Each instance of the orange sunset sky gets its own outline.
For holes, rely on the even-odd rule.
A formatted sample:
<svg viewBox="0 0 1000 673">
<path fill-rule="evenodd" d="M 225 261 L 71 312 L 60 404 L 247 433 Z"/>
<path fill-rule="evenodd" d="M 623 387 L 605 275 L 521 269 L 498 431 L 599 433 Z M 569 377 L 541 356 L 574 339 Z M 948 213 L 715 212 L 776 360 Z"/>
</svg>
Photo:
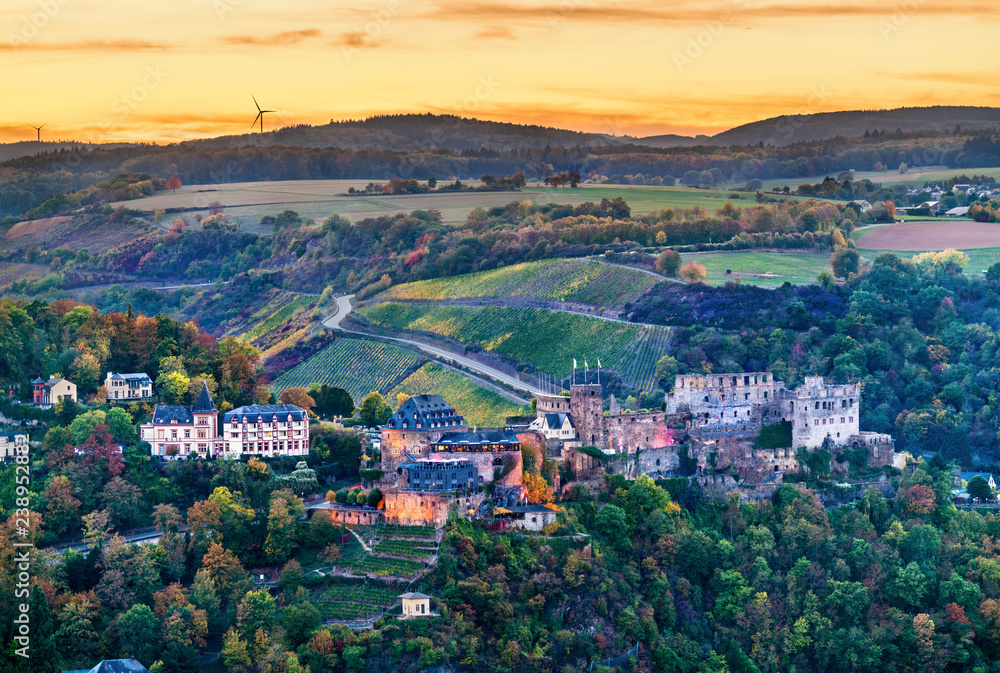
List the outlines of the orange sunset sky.
<svg viewBox="0 0 1000 673">
<path fill-rule="evenodd" d="M 489 119 L 628 135 L 716 133 L 736 125 L 781 114 L 944 104 L 998 106 L 999 13 L 994 2 L 985 0 L 867 0 L 863 2 L 740 0 L 650 2 L 581 0 L 460 2 L 449 0 L 356 0 L 350 3 L 315 0 L 4 0 L 0 5 L 0 142 L 35 139 L 29 124 L 49 123 L 42 131 L 43 140 L 168 142 L 181 139 L 247 132 L 256 113 L 251 96 L 276 113 L 267 117 L 265 128 L 398 112 L 452 113 Z"/>
</svg>

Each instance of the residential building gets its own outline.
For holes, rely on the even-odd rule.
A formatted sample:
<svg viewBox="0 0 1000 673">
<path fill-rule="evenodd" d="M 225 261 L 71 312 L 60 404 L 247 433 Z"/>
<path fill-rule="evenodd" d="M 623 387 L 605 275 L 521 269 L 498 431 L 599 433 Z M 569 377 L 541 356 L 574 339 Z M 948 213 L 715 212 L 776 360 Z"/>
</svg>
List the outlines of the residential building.
<svg viewBox="0 0 1000 673">
<path fill-rule="evenodd" d="M 124 401 L 137 401 L 151 398 L 153 394 L 153 382 L 146 373 L 120 373 L 108 372 L 104 385 L 109 402 Z"/>
<path fill-rule="evenodd" d="M 27 450 L 28 444 L 28 436 L 27 432 L 15 431 L 2 431 L 0 434 L 0 459 L 5 460 L 16 457 L 20 453 Z"/>
<path fill-rule="evenodd" d="M 33 382 L 33 401 L 35 405 L 42 406 L 50 406 L 63 399 L 68 399 L 78 403 L 77 390 L 77 386 L 73 383 L 67 380 L 55 377 L 52 377 L 47 381 L 37 377 Z"/>
<path fill-rule="evenodd" d="M 134 658 L 126 659 L 103 660 L 91 669 L 86 669 L 63 671 L 63 673 L 149 673 L 148 669 L 140 663 Z"/>
<path fill-rule="evenodd" d="M 288 404 L 277 405 L 249 405 L 237 408 L 224 414 L 222 431 L 225 442 L 224 450 L 227 457 L 252 456 L 268 457 L 305 455 L 309 454 L 309 426 L 308 413 L 302 408 Z"/>
<path fill-rule="evenodd" d="M 140 425 L 141 439 L 151 444 L 151 455 L 166 460 L 173 460 L 187 458 L 194 452 L 201 459 L 217 457 L 227 447 L 218 431 L 218 413 L 206 383 L 202 390 L 195 405 L 156 405 L 151 422 Z"/>
<path fill-rule="evenodd" d="M 571 415 L 567 413 L 547 413 L 535 419 L 528 427 L 529 430 L 535 431 L 540 433 L 548 440 L 572 441 L 576 436 L 576 430 Z"/>
</svg>

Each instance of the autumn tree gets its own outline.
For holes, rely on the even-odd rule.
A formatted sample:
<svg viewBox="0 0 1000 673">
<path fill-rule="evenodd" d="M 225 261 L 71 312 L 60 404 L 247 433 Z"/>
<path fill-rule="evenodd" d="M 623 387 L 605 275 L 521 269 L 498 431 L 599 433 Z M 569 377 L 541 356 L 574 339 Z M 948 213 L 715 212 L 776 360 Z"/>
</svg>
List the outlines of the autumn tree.
<svg viewBox="0 0 1000 673">
<path fill-rule="evenodd" d="M 316 405 L 316 401 L 309 395 L 305 388 L 299 387 L 284 389 L 279 398 L 279 402 L 283 404 L 288 404 L 297 406 L 307 411 L 310 415 L 315 416 L 313 409 Z"/>
<path fill-rule="evenodd" d="M 546 481 L 542 475 L 535 473 L 524 473 L 522 481 L 527 493 L 527 499 L 530 504 L 538 504 L 551 502 L 553 498 L 552 486 Z"/>
<path fill-rule="evenodd" d="M 697 262 L 693 261 L 685 264 L 680 268 L 679 272 L 682 278 L 687 281 L 692 283 L 697 282 L 705 278 L 707 274 L 705 266 Z"/>
<path fill-rule="evenodd" d="M 172 190 L 175 194 L 177 189 L 181 188 L 183 186 L 181 180 L 175 176 L 171 176 L 168 180 L 166 184 L 166 188 Z"/>
</svg>

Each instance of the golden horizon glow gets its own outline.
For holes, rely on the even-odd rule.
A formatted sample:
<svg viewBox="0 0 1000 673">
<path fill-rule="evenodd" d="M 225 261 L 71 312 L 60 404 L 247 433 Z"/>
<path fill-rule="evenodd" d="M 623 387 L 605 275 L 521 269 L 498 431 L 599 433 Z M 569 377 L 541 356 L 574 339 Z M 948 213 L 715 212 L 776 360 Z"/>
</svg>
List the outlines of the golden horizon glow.
<svg viewBox="0 0 1000 673">
<path fill-rule="evenodd" d="M 991 2 L 946 0 L 881 0 L 843 4 L 812 0 L 680 0 L 658 8 L 632 0 L 577 0 L 457 2 L 450 0 L 359 0 L 353 3 L 300 0 L 178 0 L 168 3 L 137 3 L 133 0 L 6 0 L 0 7 L 0 66 L 5 104 L 0 112 L 0 142 L 32 141 L 43 122 L 42 139 L 87 142 L 167 142 L 248 132 L 256 112 L 251 93 L 266 110 L 265 129 L 387 114 L 431 112 L 624 136 L 713 134 L 735 126 L 783 114 L 933 105 L 999 105 L 998 86 L 990 70 L 1000 53 L 994 34 L 1000 20 Z"/>
</svg>

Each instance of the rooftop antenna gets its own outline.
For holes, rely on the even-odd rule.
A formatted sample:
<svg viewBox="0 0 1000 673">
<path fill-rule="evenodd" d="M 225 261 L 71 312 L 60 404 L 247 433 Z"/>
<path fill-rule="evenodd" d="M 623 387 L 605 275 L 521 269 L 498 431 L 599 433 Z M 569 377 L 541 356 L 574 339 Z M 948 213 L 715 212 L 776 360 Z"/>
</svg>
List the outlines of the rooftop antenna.
<svg viewBox="0 0 1000 673">
<path fill-rule="evenodd" d="M 37 142 L 40 142 L 40 129 L 44 127 L 48 123 L 45 123 L 40 126 L 37 126 L 29 125 L 30 127 L 35 129 L 37 133 Z"/>
<path fill-rule="evenodd" d="M 260 119 L 260 132 L 263 133 L 263 116 L 265 115 L 263 114 L 277 112 L 273 110 L 262 110 L 256 100 L 252 94 L 252 98 L 258 110 L 258 114 L 251 126 L 252 129 L 256 124 L 257 120 Z"/>
</svg>

